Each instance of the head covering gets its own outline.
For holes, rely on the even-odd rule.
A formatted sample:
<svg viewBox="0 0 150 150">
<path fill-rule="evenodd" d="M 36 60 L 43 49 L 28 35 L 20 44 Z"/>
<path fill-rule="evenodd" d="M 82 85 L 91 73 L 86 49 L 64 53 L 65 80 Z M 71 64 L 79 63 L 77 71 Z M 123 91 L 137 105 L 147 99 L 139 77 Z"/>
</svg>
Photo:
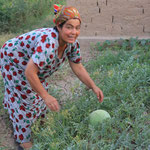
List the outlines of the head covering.
<svg viewBox="0 0 150 150">
<path fill-rule="evenodd" d="M 79 19 L 80 23 L 81 21 L 80 15 L 78 11 L 75 7 L 70 6 L 68 7 L 62 5 L 54 4 L 54 12 L 55 16 L 53 20 L 53 21 L 56 25 L 64 22 L 70 19 Z"/>
</svg>

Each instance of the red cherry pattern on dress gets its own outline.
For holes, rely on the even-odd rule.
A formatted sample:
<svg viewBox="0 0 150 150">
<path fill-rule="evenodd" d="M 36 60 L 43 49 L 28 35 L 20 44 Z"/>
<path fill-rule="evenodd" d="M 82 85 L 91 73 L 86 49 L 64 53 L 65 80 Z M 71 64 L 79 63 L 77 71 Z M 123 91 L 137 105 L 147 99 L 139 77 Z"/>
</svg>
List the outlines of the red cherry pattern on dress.
<svg viewBox="0 0 150 150">
<path fill-rule="evenodd" d="M 25 108 L 22 104 L 20 107 L 20 111 L 21 110 L 25 111 Z"/>
<path fill-rule="evenodd" d="M 44 43 L 45 42 L 48 35 L 43 35 L 41 38 L 41 42 Z"/>
<path fill-rule="evenodd" d="M 19 129 L 18 126 L 16 124 L 16 130 L 18 133 Z"/>
<path fill-rule="evenodd" d="M 31 90 L 27 89 L 29 90 L 26 90 L 26 93 L 29 94 L 31 93 Z"/>
<path fill-rule="evenodd" d="M 24 42 L 21 42 L 20 46 L 23 47 L 24 46 Z"/>
<path fill-rule="evenodd" d="M 4 55 L 7 56 L 7 52 L 5 51 L 4 50 Z"/>
<path fill-rule="evenodd" d="M 21 114 L 18 115 L 20 121 L 21 120 L 23 119 L 23 115 Z"/>
<path fill-rule="evenodd" d="M 7 76 L 8 80 L 12 80 L 12 76 L 8 74 Z"/>
<path fill-rule="evenodd" d="M 10 94 L 10 90 L 7 88 L 6 90 L 8 94 Z"/>
<path fill-rule="evenodd" d="M 26 85 L 27 83 L 24 81 L 21 82 L 22 85 Z"/>
<path fill-rule="evenodd" d="M 9 53 L 8 56 L 13 57 L 15 55 L 13 53 Z"/>
<path fill-rule="evenodd" d="M 18 70 L 18 74 L 22 74 L 23 71 L 22 70 Z"/>
<path fill-rule="evenodd" d="M 30 46 L 28 43 L 26 46 L 29 50 Z"/>
<path fill-rule="evenodd" d="M 33 42 L 35 40 L 35 36 L 33 36 L 32 39 Z"/>
<path fill-rule="evenodd" d="M 79 59 L 76 59 L 75 63 L 76 61 L 76 63 L 80 62 L 81 58 L 77 58 Z"/>
<path fill-rule="evenodd" d="M 29 35 L 24 39 L 27 40 L 30 38 L 30 35 Z"/>
<path fill-rule="evenodd" d="M 26 129 L 24 128 L 22 128 L 22 132 L 26 132 Z"/>
<path fill-rule="evenodd" d="M 53 54 L 51 54 L 50 57 L 50 59 L 53 59 Z"/>
<path fill-rule="evenodd" d="M 17 74 L 14 70 L 13 75 L 16 76 L 17 76 Z"/>
<path fill-rule="evenodd" d="M 33 48 L 30 49 L 34 52 L 35 50 L 34 46 Z"/>
<path fill-rule="evenodd" d="M 19 37 L 20 40 L 24 39 L 23 38 L 23 36 Z"/>
<path fill-rule="evenodd" d="M 14 45 L 11 43 L 9 43 L 8 46 L 11 47 Z"/>
<path fill-rule="evenodd" d="M 17 90 L 21 91 L 21 86 L 17 85 L 16 88 Z"/>
<path fill-rule="evenodd" d="M 8 65 L 6 65 L 5 68 L 8 72 L 10 68 L 10 66 Z"/>
<path fill-rule="evenodd" d="M 27 118 L 31 118 L 32 114 L 31 116 L 31 113 L 27 113 L 26 116 Z"/>
<path fill-rule="evenodd" d="M 16 93 L 15 92 L 13 96 L 15 97 L 18 97 L 18 94 Z"/>
<path fill-rule="evenodd" d="M 16 57 L 13 61 L 18 64 L 19 62 L 19 61 Z"/>
<path fill-rule="evenodd" d="M 54 38 L 56 38 L 56 34 L 53 32 L 52 31 L 51 36 Z"/>
<path fill-rule="evenodd" d="M 24 61 L 23 60 L 22 65 L 26 66 L 28 64 L 26 63 L 28 62 Z"/>
<path fill-rule="evenodd" d="M 3 59 L 3 53 L 1 53 L 1 59 Z"/>
<path fill-rule="evenodd" d="M 16 112 L 14 110 L 14 109 L 11 109 L 12 113 Z"/>
<path fill-rule="evenodd" d="M 18 52 L 18 56 L 20 57 L 24 57 L 25 56 L 24 53 L 20 52 Z"/>
<path fill-rule="evenodd" d="M 22 134 L 20 135 L 19 136 L 20 141 L 21 140 L 25 139 L 24 138 Z"/>
<path fill-rule="evenodd" d="M 21 96 L 23 99 L 27 99 L 27 96 L 23 94 L 21 94 Z"/>
<path fill-rule="evenodd" d="M 30 127 L 30 125 L 27 125 L 26 128 Z"/>
<path fill-rule="evenodd" d="M 6 43 L 1 47 L 4 48 L 7 44 Z"/>
<path fill-rule="evenodd" d="M 10 98 L 12 103 L 16 102 L 15 101 L 15 98 L 13 97 Z"/>
<path fill-rule="evenodd" d="M 46 62 L 40 62 L 39 66 L 42 67 L 45 63 Z"/>
<path fill-rule="evenodd" d="M 14 118 L 14 114 L 12 113 L 11 112 L 11 117 Z"/>
<path fill-rule="evenodd" d="M 52 48 L 56 47 L 55 46 L 54 42 L 53 44 L 52 42 Z"/>
<path fill-rule="evenodd" d="M 46 45 L 46 48 L 49 48 L 50 46 L 50 44 L 48 42 Z"/>
<path fill-rule="evenodd" d="M 38 46 L 37 48 L 37 52 L 40 53 L 43 51 L 41 46 Z"/>
</svg>

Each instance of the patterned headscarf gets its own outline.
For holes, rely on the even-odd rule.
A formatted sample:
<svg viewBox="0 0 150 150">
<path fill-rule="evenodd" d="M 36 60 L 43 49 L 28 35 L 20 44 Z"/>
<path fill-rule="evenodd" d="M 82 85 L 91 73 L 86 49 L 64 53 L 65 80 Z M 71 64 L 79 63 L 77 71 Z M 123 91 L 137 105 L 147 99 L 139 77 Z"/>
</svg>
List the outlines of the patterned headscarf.
<svg viewBox="0 0 150 150">
<path fill-rule="evenodd" d="M 80 23 L 81 21 L 80 15 L 78 11 L 75 7 L 69 6 L 71 7 L 66 7 L 62 5 L 54 4 L 54 12 L 55 16 L 53 20 L 53 22 L 57 25 L 66 21 L 70 19 L 79 19 Z"/>
</svg>

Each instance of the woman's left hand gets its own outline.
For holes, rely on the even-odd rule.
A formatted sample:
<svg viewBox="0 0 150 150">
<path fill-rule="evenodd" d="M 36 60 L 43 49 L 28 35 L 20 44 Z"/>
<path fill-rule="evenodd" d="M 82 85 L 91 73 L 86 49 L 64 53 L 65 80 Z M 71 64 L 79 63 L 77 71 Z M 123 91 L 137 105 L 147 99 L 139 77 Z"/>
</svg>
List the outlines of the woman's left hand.
<svg viewBox="0 0 150 150">
<path fill-rule="evenodd" d="M 88 74 L 88 73 L 84 67 L 81 63 L 77 64 L 72 62 L 73 61 L 69 61 L 71 67 L 73 71 L 80 80 L 81 81 L 90 89 L 92 89 L 95 94 L 96 94 L 99 101 L 99 102 L 103 102 L 103 97 L 104 99 L 103 93 L 95 84 L 93 80 L 92 80 Z"/>
<path fill-rule="evenodd" d="M 101 104 L 103 101 L 104 97 L 103 92 L 100 90 L 101 89 L 96 86 L 92 89 L 95 94 L 96 94 L 99 101 Z"/>
</svg>

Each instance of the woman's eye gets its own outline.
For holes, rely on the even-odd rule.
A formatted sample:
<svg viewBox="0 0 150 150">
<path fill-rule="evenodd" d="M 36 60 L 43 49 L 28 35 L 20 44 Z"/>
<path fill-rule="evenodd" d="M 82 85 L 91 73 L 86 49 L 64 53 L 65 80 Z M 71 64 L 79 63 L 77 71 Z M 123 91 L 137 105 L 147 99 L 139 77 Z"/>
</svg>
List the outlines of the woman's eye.
<svg viewBox="0 0 150 150">
<path fill-rule="evenodd" d="M 67 29 L 71 29 L 71 27 L 69 26 L 67 26 Z"/>
</svg>

